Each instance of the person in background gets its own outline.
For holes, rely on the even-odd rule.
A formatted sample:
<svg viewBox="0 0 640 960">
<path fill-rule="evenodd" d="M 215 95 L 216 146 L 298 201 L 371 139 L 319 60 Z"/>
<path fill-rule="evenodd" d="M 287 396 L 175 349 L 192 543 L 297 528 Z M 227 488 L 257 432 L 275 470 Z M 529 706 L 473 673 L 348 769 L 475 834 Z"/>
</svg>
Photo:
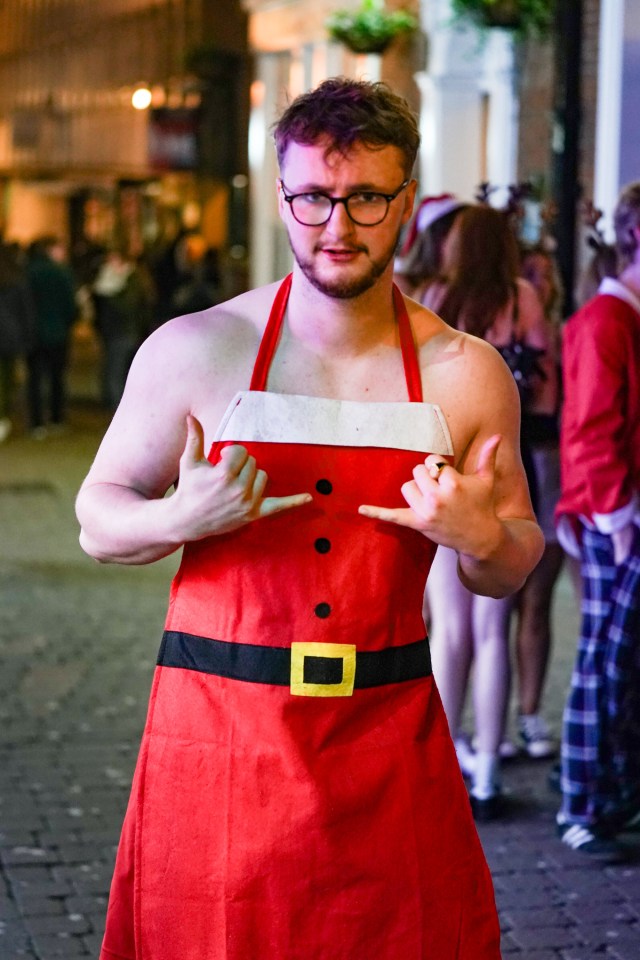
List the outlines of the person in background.
<svg viewBox="0 0 640 960">
<path fill-rule="evenodd" d="M 184 548 L 174 584 L 146 729 L 114 873 L 102 958 L 273 960 L 294 956 L 389 960 L 416 957 L 499 960 L 500 937 L 491 883 L 432 672 L 422 616 L 422 597 L 436 542 L 458 555 L 458 575 L 469 590 L 501 597 L 518 589 L 543 552 L 520 461 L 516 384 L 489 345 L 450 327 L 393 286 L 393 258 L 401 229 L 410 219 L 416 187 L 412 174 L 420 139 L 415 118 L 405 102 L 384 84 L 332 78 L 290 103 L 274 130 L 278 157 L 277 204 L 294 257 L 290 275 L 205 311 L 168 321 L 144 342 L 132 366 L 124 395 L 76 500 L 83 548 L 102 562 L 149 563 Z"/>
<path fill-rule="evenodd" d="M 12 419 L 14 408 L 18 362 L 26 357 L 33 345 L 35 337 L 35 309 L 33 300 L 15 255 L 15 251 L 7 245 L 0 243 L 0 443 L 8 439 L 13 427 Z"/>
<path fill-rule="evenodd" d="M 103 349 L 102 396 L 104 404 L 109 411 L 114 412 L 122 396 L 133 356 L 148 332 L 152 314 L 152 295 L 146 277 L 133 258 L 128 256 L 120 249 L 114 248 L 106 253 L 92 286 L 96 327 Z"/>
<path fill-rule="evenodd" d="M 616 278 L 618 270 L 617 253 L 615 244 L 606 242 L 600 223 L 603 215 L 601 210 L 597 209 L 591 200 L 586 200 L 582 207 L 582 218 L 586 228 L 585 238 L 589 249 L 589 255 L 581 271 L 576 285 L 575 298 L 578 308 L 584 305 L 596 295 L 602 281 L 607 277 Z"/>
<path fill-rule="evenodd" d="M 26 269 L 26 278 L 34 299 L 36 314 L 36 338 L 28 357 L 28 397 L 31 434 L 37 438 L 44 436 L 48 430 L 55 432 L 64 429 L 67 410 L 67 375 L 71 329 L 77 315 L 74 278 L 65 261 L 60 241 L 54 237 L 45 237 L 33 242 L 29 248 Z"/>
<path fill-rule="evenodd" d="M 561 841 L 576 853 L 602 862 L 616 862 L 626 855 L 619 835 L 640 821 L 640 518 L 640 181 L 623 189 L 614 212 L 615 242 L 619 268 L 618 278 L 603 278 L 597 294 L 571 317 L 564 330 L 562 356 L 564 399 L 561 418 L 561 497 L 556 510 L 559 538 L 565 549 L 581 559 L 583 588 L 580 638 L 563 720 L 561 759 L 562 804 L 556 819 Z"/>
<path fill-rule="evenodd" d="M 427 196 L 421 200 L 409 224 L 399 253 L 396 257 L 394 267 L 394 281 L 404 293 L 420 301 L 430 282 L 440 276 L 442 267 L 442 255 L 444 243 L 449 232 L 458 215 L 467 205 L 451 194 L 446 193 L 438 196 Z"/>
<path fill-rule="evenodd" d="M 537 759 L 546 759 L 556 753 L 556 744 L 540 710 L 552 643 L 551 615 L 553 591 L 563 565 L 564 553 L 558 541 L 555 525 L 554 512 L 560 493 L 559 440 L 559 372 L 557 366 L 546 364 L 546 376 L 525 399 L 522 415 L 522 437 L 530 455 L 531 467 L 535 478 L 536 516 L 545 536 L 545 551 L 539 563 L 515 598 L 515 652 L 518 707 L 516 721 L 521 746 L 528 756 Z M 561 286 L 554 254 L 543 244 L 523 249 L 519 271 L 537 292 L 543 307 L 549 337 L 552 342 L 554 357 L 559 356 Z M 501 747 L 502 756 L 513 756 L 517 751 L 512 742 L 505 738 Z"/>
<path fill-rule="evenodd" d="M 503 807 L 499 750 L 503 739 L 510 687 L 509 624 L 512 599 L 472 594 L 458 578 L 456 553 L 445 546 L 439 546 L 426 587 L 431 621 L 434 672 L 462 769 L 471 779 L 470 798 L 476 819 L 488 820 L 501 815 Z M 506 214 L 487 205 L 472 205 L 460 213 L 444 245 L 442 278 L 431 283 L 422 300 L 452 327 L 481 338 L 506 354 L 514 376 L 518 374 L 523 394 L 535 392 L 550 374 L 554 363 L 550 333 L 537 294 L 530 284 L 519 276 L 519 258 L 516 238 Z M 460 726 L 472 664 L 476 752 L 472 752 Z M 527 366 L 516 366 L 524 358 Z"/>
<path fill-rule="evenodd" d="M 188 267 L 188 277 L 175 291 L 173 299 L 173 312 L 175 316 L 187 313 L 199 312 L 216 304 L 221 301 L 221 280 L 218 249 L 207 247 L 203 237 L 198 236 L 191 238 L 191 244 L 187 247 L 189 254 L 187 259 Z M 202 243 L 195 243 L 196 239 L 201 239 Z"/>
<path fill-rule="evenodd" d="M 441 276 L 444 243 L 457 217 L 468 205 L 447 192 L 440 195 L 423 197 L 407 226 L 401 249 L 394 262 L 394 282 L 407 295 L 421 302 L 431 282 Z M 427 591 L 423 599 L 423 617 L 426 627 L 430 622 L 430 616 Z"/>
</svg>

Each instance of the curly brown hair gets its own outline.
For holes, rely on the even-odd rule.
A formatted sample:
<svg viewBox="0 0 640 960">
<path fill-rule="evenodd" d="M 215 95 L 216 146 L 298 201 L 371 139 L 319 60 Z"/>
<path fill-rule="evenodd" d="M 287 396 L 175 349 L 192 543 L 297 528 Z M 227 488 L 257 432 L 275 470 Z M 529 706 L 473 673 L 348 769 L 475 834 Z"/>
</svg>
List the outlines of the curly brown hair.
<svg viewBox="0 0 640 960">
<path fill-rule="evenodd" d="M 288 106 L 272 130 L 281 168 L 290 142 L 312 145 L 324 139 L 328 140 L 327 153 L 338 152 L 346 156 L 354 145 L 360 143 L 374 149 L 393 145 L 400 150 L 404 158 L 404 170 L 407 177 L 411 175 L 420 143 L 420 137 L 415 116 L 404 99 L 394 93 L 382 82 L 359 81 L 340 77 L 334 77 L 326 80 L 314 89 L 299 96 Z"/>
</svg>

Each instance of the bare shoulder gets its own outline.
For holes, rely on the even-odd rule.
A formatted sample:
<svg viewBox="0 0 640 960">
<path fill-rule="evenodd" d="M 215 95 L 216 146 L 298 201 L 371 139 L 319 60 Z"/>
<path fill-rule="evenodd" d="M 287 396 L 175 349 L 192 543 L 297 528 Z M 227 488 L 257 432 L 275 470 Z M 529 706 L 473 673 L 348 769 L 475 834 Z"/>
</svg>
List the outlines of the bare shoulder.
<svg viewBox="0 0 640 960">
<path fill-rule="evenodd" d="M 513 377 L 503 359 L 495 348 L 484 340 L 452 328 L 431 311 L 409 301 L 408 306 L 412 326 L 419 350 L 425 401 L 438 405 L 446 419 L 451 435 L 457 463 L 461 461 L 472 445 L 498 432 L 514 444 L 518 434 L 520 410 L 519 397 Z"/>
<path fill-rule="evenodd" d="M 206 365 L 209 370 L 212 362 L 219 371 L 228 362 L 236 362 L 244 350 L 250 354 L 259 343 L 278 284 L 274 284 L 244 293 L 230 300 L 202 311 L 177 317 L 165 323 L 153 333 L 140 349 L 157 361 L 165 359 L 172 364 Z"/>
<path fill-rule="evenodd" d="M 138 489 L 150 495 L 162 495 L 177 475 L 179 457 L 185 444 L 187 415 L 193 415 L 202 424 L 208 449 L 222 415 L 235 394 L 249 386 L 253 364 L 276 285 L 249 292 L 208 310 L 172 319 L 156 330 L 142 345 L 133 361 L 122 399 L 102 442 L 90 473 L 90 480 L 107 480 Z"/>
<path fill-rule="evenodd" d="M 409 300 L 407 304 L 412 327 L 419 351 L 425 391 L 440 390 L 440 385 L 450 390 L 453 380 L 470 379 L 480 384 L 484 376 L 495 377 L 510 383 L 510 374 L 498 351 L 486 341 L 451 327 L 431 310 Z"/>
</svg>

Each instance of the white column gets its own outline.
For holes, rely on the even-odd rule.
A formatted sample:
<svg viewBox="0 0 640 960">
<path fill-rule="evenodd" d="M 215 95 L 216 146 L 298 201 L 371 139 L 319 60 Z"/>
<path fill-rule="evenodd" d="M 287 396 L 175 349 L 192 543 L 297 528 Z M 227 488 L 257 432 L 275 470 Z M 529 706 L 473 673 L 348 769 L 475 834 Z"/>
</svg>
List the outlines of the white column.
<svg viewBox="0 0 640 960">
<path fill-rule="evenodd" d="M 256 77 L 251 88 L 251 104 L 249 126 L 249 164 L 251 176 L 251 232 L 250 281 L 252 287 L 269 283 L 277 278 L 282 255 L 276 193 L 276 180 L 278 176 L 278 167 L 271 132 L 272 123 L 277 119 L 283 94 L 288 89 L 289 71 L 289 57 L 285 54 L 259 54 L 256 63 Z"/>
<path fill-rule="evenodd" d="M 516 181 L 517 173 L 517 158 L 519 106 L 514 87 L 514 41 L 511 31 L 492 29 L 489 33 L 484 51 L 484 74 L 482 80 L 483 91 L 488 99 L 488 112 L 486 134 L 486 180 L 498 189 L 491 197 L 491 203 L 502 207 L 508 200 L 508 186 Z"/>
<path fill-rule="evenodd" d="M 480 177 L 482 143 L 481 128 L 481 99 L 477 88 L 467 80 L 453 77 L 438 77 L 422 72 L 415 77 L 422 96 L 420 123 L 422 143 L 419 157 L 421 193 L 435 195 L 445 192 L 450 192 L 464 199 L 472 199 Z"/>
<path fill-rule="evenodd" d="M 594 190 L 594 204 L 605 213 L 604 227 L 609 239 L 612 239 L 611 216 L 616 203 L 619 187 L 622 79 L 623 66 L 624 0 L 601 0 L 600 15 L 598 77 L 596 116 Z"/>
<path fill-rule="evenodd" d="M 415 77 L 422 96 L 420 126 L 423 139 L 420 158 L 421 189 L 423 193 L 452 192 L 464 199 L 472 199 L 480 182 L 485 179 L 505 189 L 515 178 L 516 166 L 518 109 L 514 91 L 514 68 L 513 39 L 507 31 L 492 30 L 481 33 L 472 27 L 465 27 L 453 21 L 450 0 L 422 0 L 421 21 L 428 38 L 428 68 Z"/>
</svg>

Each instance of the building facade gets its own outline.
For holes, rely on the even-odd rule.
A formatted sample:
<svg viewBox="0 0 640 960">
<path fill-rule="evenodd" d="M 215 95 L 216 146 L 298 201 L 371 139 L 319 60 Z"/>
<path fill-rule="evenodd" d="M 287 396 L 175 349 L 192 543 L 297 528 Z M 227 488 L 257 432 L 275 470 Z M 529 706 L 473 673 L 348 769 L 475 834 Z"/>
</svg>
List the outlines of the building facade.
<svg viewBox="0 0 640 960">
<path fill-rule="evenodd" d="M 6 238 L 26 243 L 43 233 L 56 233 L 71 243 L 121 241 L 135 251 L 178 229 L 199 227 L 211 246 L 225 249 L 237 264 L 251 264 L 245 281 L 256 284 L 273 280 L 289 269 L 291 258 L 277 211 L 274 185 L 277 173 L 270 129 L 287 100 L 328 76 L 338 74 L 384 80 L 408 100 L 418 115 L 424 141 L 416 171 L 422 195 L 449 191 L 471 200 L 484 181 L 496 188 L 491 202 L 502 203 L 509 185 L 527 180 L 536 185 L 538 200 L 563 200 L 569 231 L 581 232 L 576 210 L 581 197 L 593 198 L 608 217 L 621 184 L 635 177 L 640 86 L 640 5 L 634 0 L 557 0 L 557 9 L 579 16 L 578 83 L 571 102 L 561 102 L 568 75 L 563 74 L 573 34 L 519 42 L 509 30 L 481 32 L 452 18 L 451 0 L 386 0 L 387 8 L 408 8 L 419 20 L 419 30 L 395 40 L 383 54 L 356 54 L 328 37 L 326 18 L 337 9 L 357 9 L 362 0 L 91 0 L 6 0 L 0 6 L 0 229 Z M 569 188 L 558 188 L 558 170 L 566 172 L 570 146 L 576 155 Z M 533 204 L 528 229 L 533 237 L 539 228 L 539 205 Z M 570 262 L 581 259 L 579 235 L 574 249 L 564 236 Z M 135 110 L 132 95 L 147 96 L 148 106 Z"/>
<path fill-rule="evenodd" d="M 235 249 L 239 260 L 246 254 L 247 140 L 249 68 L 245 17 L 238 4 L 221 4 L 211 0 L 57 0 L 7 0 L 0 7 L 0 219 L 4 238 L 26 244 L 43 233 L 55 233 L 74 247 L 80 243 L 122 244 L 133 254 L 161 240 L 163 234 L 198 226 L 210 247 Z"/>
</svg>

